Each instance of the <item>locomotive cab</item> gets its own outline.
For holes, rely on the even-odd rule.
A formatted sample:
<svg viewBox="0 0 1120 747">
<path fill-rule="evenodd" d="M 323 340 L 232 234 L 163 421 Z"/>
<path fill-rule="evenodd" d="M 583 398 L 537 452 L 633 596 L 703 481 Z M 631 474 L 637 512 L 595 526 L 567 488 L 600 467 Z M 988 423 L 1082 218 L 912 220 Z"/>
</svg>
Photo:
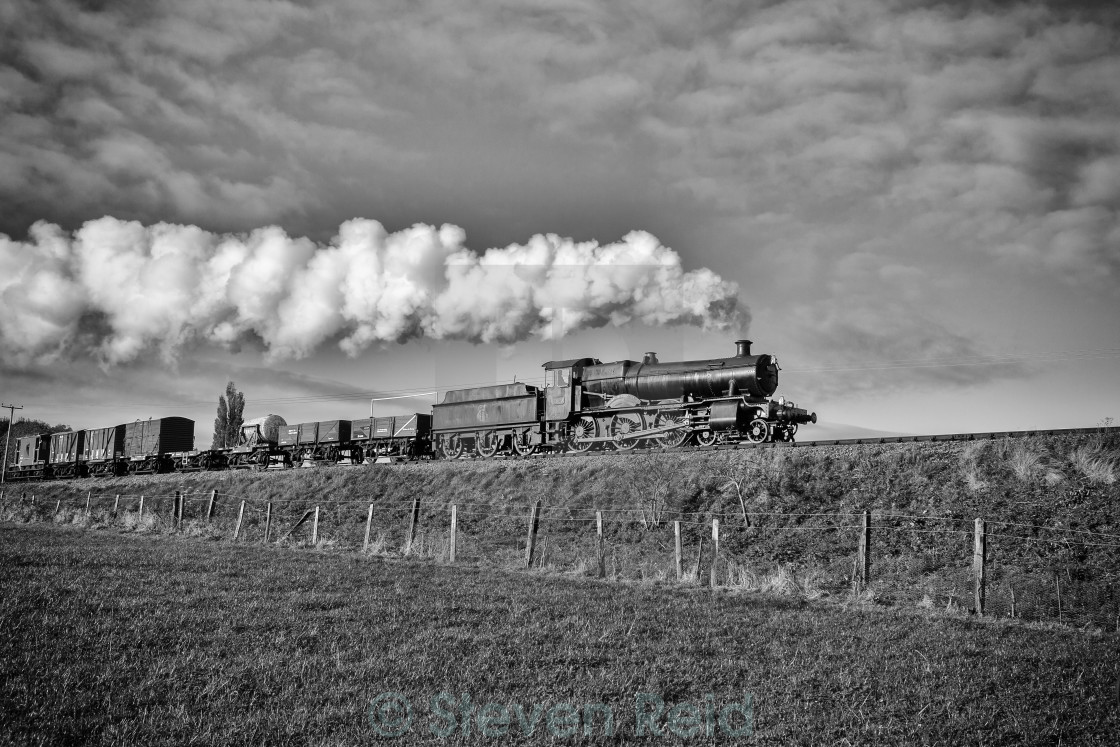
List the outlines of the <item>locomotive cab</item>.
<svg viewBox="0 0 1120 747">
<path fill-rule="evenodd" d="M 597 359 L 583 358 L 560 361 L 551 361 L 543 364 L 545 371 L 545 420 L 550 421 L 559 421 L 566 420 L 573 414 L 581 411 L 582 387 L 580 383 L 584 366 L 600 364 Z"/>
</svg>

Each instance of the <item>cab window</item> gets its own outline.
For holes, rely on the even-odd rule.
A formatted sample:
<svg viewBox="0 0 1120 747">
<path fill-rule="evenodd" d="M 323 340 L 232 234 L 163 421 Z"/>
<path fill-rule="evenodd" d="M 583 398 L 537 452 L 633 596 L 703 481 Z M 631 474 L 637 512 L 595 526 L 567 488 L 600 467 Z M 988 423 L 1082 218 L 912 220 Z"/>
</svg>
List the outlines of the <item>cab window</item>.
<svg viewBox="0 0 1120 747">
<path fill-rule="evenodd" d="M 570 380 L 570 369 L 552 369 L 547 372 L 545 388 L 560 388 L 569 386 Z"/>
</svg>

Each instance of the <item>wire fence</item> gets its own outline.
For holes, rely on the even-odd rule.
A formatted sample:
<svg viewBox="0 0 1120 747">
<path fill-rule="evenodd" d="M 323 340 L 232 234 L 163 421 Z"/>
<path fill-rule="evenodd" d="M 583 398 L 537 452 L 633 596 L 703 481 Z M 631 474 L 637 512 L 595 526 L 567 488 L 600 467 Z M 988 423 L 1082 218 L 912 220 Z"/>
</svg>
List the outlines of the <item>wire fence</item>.
<svg viewBox="0 0 1120 747">
<path fill-rule="evenodd" d="M 216 536 L 240 543 L 274 543 L 503 568 L 540 568 L 562 573 L 661 583 L 702 584 L 728 588 L 959 612 L 1120 632 L 1120 534 L 1083 528 L 1001 520 L 903 514 L 894 511 L 836 512 L 675 511 L 657 503 L 624 509 L 499 502 L 469 504 L 432 497 L 403 501 L 338 498 L 247 499 L 220 491 L 137 494 L 73 493 L 47 500 L 25 490 L 0 496 L 0 516 L 5 520 L 115 526 L 130 530 Z"/>
</svg>

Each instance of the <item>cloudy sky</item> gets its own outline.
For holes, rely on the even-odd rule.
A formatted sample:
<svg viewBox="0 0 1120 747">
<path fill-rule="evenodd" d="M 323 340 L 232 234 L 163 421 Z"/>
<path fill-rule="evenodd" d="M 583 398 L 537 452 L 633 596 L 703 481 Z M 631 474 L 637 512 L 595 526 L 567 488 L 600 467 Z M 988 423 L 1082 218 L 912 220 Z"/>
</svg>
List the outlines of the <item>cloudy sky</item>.
<svg viewBox="0 0 1120 747">
<path fill-rule="evenodd" d="M 246 393 L 248 416 L 277 412 L 291 421 L 366 415 L 370 400 L 499 380 L 537 380 L 543 360 L 589 355 L 612 361 L 655 349 L 663 360 L 727 355 L 745 335 L 784 366 L 780 393 L 820 413 L 819 437 L 856 434 L 860 428 L 905 433 L 1091 426 L 1120 412 L 1120 10 L 1111 2 L 680 2 L 676 0 L 124 1 L 3 0 L 0 20 L 0 399 L 25 405 L 24 415 L 86 428 L 172 413 L 198 419 L 199 441 L 208 441 L 216 398 L 230 378 Z M 381 400 L 382 413 L 427 407 L 431 398 Z"/>
</svg>

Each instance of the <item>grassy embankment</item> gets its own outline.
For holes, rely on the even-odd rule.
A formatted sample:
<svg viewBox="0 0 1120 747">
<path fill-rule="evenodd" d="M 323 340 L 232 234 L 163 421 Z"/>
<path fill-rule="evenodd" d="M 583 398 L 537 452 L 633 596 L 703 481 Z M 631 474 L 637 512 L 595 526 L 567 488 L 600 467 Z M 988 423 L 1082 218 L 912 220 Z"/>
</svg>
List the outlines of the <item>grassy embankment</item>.
<svg viewBox="0 0 1120 747">
<path fill-rule="evenodd" d="M 54 526 L 5 524 L 0 533 L 0 742 L 23 744 L 362 744 L 376 741 L 368 704 L 383 692 L 398 692 L 411 702 L 413 721 L 397 743 L 437 743 L 428 729 L 454 728 L 449 744 L 551 743 L 546 712 L 532 720 L 534 704 L 563 717 L 563 703 L 575 706 L 576 735 L 565 742 L 598 743 L 636 740 L 635 700 L 641 692 L 661 697 L 667 706 L 652 724 L 666 735 L 651 743 L 682 741 L 668 732 L 667 710 L 675 704 L 693 704 L 702 731 L 708 694 L 716 711 L 752 696 L 753 737 L 736 740 L 721 733 L 689 740 L 695 744 L 1112 744 L 1120 730 L 1120 660 L 1115 635 L 948 617 L 916 611 L 848 610 L 794 598 L 587 579 L 322 551 L 294 552 L 277 548 Z M 600 702 L 611 708 L 614 738 L 607 738 L 604 710 L 591 712 L 591 737 L 583 737 L 583 706 Z M 454 694 L 455 705 L 433 712 L 429 701 L 443 691 Z M 479 705 L 499 704 L 486 712 L 490 737 L 481 733 Z M 459 710 L 463 693 L 474 707 L 465 718 Z M 745 721 L 735 715 L 728 726 L 741 729 Z M 531 726 L 519 725 L 518 705 Z"/>
<path fill-rule="evenodd" d="M 966 608 L 970 607 L 973 518 L 988 520 L 989 612 L 1117 629 L 1120 615 L 1120 438 L 1110 435 L 992 441 L 686 453 L 656 453 L 571 459 L 388 465 L 260 473 L 240 472 L 75 481 L 11 487 L 7 515 L 18 520 L 37 518 L 87 526 L 112 525 L 167 533 L 172 490 L 190 493 L 183 533 L 229 538 L 241 499 L 249 502 L 242 537 L 251 542 L 262 538 L 265 503 L 272 501 L 277 532 L 285 532 L 311 505 L 321 505 L 320 544 L 355 549 L 363 540 L 368 503 L 375 505 L 372 539 L 376 554 L 399 554 L 412 498 L 420 497 L 423 508 L 416 554 L 447 557 L 449 505 L 458 504 L 458 561 L 515 568 L 522 561 L 529 504 L 540 498 L 544 504 L 537 564 L 563 572 L 595 571 L 594 509 L 606 511 L 607 573 L 616 578 L 663 580 L 674 578 L 672 519 L 684 520 L 685 572 L 692 573 L 704 537 L 699 575 L 706 578 L 711 558 L 710 519 L 721 518 L 721 583 L 748 589 L 778 589 L 809 597 L 849 598 L 860 511 L 873 511 L 872 584 L 859 592 L 862 598 L 907 607 Z M 213 525 L 201 521 L 211 489 L 220 493 Z M 37 504 L 12 505 L 17 491 L 36 496 Z M 148 492 L 144 522 L 137 521 L 138 494 Z M 304 526 L 285 543 L 307 544 L 309 527 Z M 116 493 L 122 493 L 121 516 L 108 515 Z M 82 510 L 89 490 L 94 493 L 90 517 Z"/>
</svg>

